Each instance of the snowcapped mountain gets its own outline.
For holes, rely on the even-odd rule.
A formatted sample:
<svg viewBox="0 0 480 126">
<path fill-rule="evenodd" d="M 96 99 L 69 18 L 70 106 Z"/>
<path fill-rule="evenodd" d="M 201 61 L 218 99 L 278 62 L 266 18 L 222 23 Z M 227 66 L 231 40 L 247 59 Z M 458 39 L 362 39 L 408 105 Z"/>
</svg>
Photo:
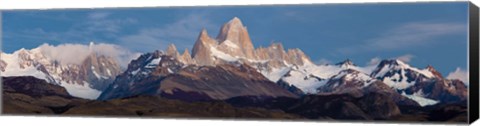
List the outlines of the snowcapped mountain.
<svg viewBox="0 0 480 126">
<path fill-rule="evenodd" d="M 400 90 L 405 89 L 415 84 L 415 83 L 425 81 L 429 79 L 436 78 L 437 78 L 430 70 L 434 68 L 432 67 L 429 68 L 431 69 L 427 69 L 421 70 L 417 68 L 412 67 L 409 65 L 399 60 L 384 60 L 379 63 L 379 64 L 377 68 L 371 73 L 371 76 L 384 81 L 384 82 L 390 86 Z"/>
<path fill-rule="evenodd" d="M 333 65 L 316 65 L 299 49 L 285 49 L 281 43 L 273 43 L 267 47 L 254 47 L 247 30 L 239 18 L 236 17 L 223 25 L 217 37 L 210 37 L 205 29 L 201 31 L 192 49 L 192 55 L 187 51 L 180 55 L 174 44 L 170 45 L 165 53 L 158 51 L 146 54 L 131 62 L 128 69 L 118 77 L 115 81 L 99 99 L 110 99 L 142 94 L 154 94 L 175 97 L 195 96 L 205 98 L 222 99 L 235 96 L 261 94 L 265 95 L 265 91 L 271 96 L 291 96 L 285 94 L 285 90 L 297 95 L 311 94 L 346 93 L 356 93 L 361 94 L 371 92 L 381 92 L 391 95 L 393 100 L 401 104 L 426 106 L 442 102 L 460 101 L 466 98 L 466 87 L 462 86 L 461 81 L 446 80 L 431 65 L 424 69 L 415 68 L 399 60 L 385 60 L 373 65 L 362 67 L 355 65 L 350 59 Z M 240 88 L 251 91 L 234 94 L 224 93 L 232 91 L 228 88 L 222 87 L 220 82 L 246 86 L 257 83 L 241 79 L 262 81 L 273 88 L 283 87 L 279 94 L 270 92 L 259 87 L 264 92 L 249 88 Z M 210 83 L 219 83 L 214 86 L 215 93 L 203 91 L 201 87 L 213 88 Z M 248 76 L 238 73 L 241 69 L 254 70 L 248 72 Z M 263 77 L 255 79 L 250 75 L 257 75 Z M 277 83 L 273 87 L 270 82 Z"/>
<path fill-rule="evenodd" d="M 333 65 L 323 65 L 307 64 L 299 66 L 297 65 L 287 65 L 283 67 L 273 69 L 272 72 L 262 71 L 263 74 L 268 77 L 271 81 L 278 82 L 286 83 L 294 86 L 300 89 L 305 93 L 310 94 L 315 94 L 319 91 L 316 89 L 326 84 L 329 80 L 331 78 L 339 73 L 344 70 L 352 69 L 353 70 L 360 71 L 363 73 L 368 73 L 374 69 L 371 66 L 367 67 L 360 67 L 356 66 L 353 62 L 348 59 L 344 61 Z"/>
<path fill-rule="evenodd" d="M 358 88 L 363 88 L 368 86 L 376 81 L 378 81 L 365 74 L 353 69 L 346 69 L 348 70 L 343 70 L 338 73 L 338 74 L 331 77 L 326 83 L 326 84 L 318 88 L 319 93 L 320 92 L 338 92 L 341 90 L 345 90 L 353 87 Z"/>
<path fill-rule="evenodd" d="M 57 84 L 66 88 L 69 93 L 73 96 L 90 99 L 94 99 L 99 96 L 102 90 L 105 89 L 108 84 L 112 82 L 116 75 L 120 74 L 121 69 L 117 61 L 110 57 L 99 55 L 93 52 L 89 54 L 82 62 L 73 64 L 74 63 L 63 63 L 60 61 L 52 59 L 46 55 L 46 50 L 40 47 L 29 50 L 23 49 L 16 51 L 11 54 L 1 53 L 1 58 L 0 62 L 1 70 L 1 76 L 7 77 L 14 76 L 31 76 L 45 80 L 49 83 Z"/>
<path fill-rule="evenodd" d="M 453 102 L 466 100 L 467 96 L 467 88 L 464 83 L 458 80 L 450 80 L 446 79 L 436 70 L 432 66 L 428 66 L 424 69 L 419 69 L 411 66 L 399 60 L 385 60 L 380 62 L 376 69 L 371 73 L 371 76 L 382 81 L 389 86 L 395 89 L 406 96 L 416 99 L 422 99 L 421 103 L 422 102 L 426 103 L 449 102 Z"/>
</svg>

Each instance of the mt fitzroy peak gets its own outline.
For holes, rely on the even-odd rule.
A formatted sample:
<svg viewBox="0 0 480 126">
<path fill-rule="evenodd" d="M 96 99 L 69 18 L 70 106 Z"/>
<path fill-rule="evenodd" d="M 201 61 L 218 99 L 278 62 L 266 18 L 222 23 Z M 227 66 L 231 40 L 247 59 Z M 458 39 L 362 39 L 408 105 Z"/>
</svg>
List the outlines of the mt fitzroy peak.
<svg viewBox="0 0 480 126">
<path fill-rule="evenodd" d="M 218 36 L 214 39 L 210 37 L 205 29 L 203 29 L 198 38 L 192 50 L 192 56 L 198 63 L 198 65 L 212 65 L 227 62 L 242 61 L 250 63 L 254 63 L 278 61 L 289 63 L 289 64 L 302 65 L 305 63 L 312 63 L 308 57 L 299 49 L 292 49 L 285 52 L 281 44 L 275 43 L 270 46 L 266 48 L 259 48 L 255 49 L 253 45 L 249 35 L 246 27 L 244 26 L 239 18 L 235 17 L 230 21 L 222 26 Z"/>
<path fill-rule="evenodd" d="M 296 66 L 302 66 L 306 64 L 313 64 L 307 56 L 300 49 L 291 49 L 286 52 L 281 44 L 275 43 L 266 48 L 259 48 L 255 49 L 248 33 L 247 29 L 243 24 L 240 19 L 235 17 L 230 21 L 222 26 L 217 38 L 210 37 L 205 29 L 201 31 L 192 49 L 192 55 L 187 50 L 183 54 L 179 53 L 174 44 L 168 46 L 166 53 L 159 51 L 145 54 L 138 59 L 131 62 L 127 70 L 117 78 L 111 86 L 105 90 L 99 98 L 100 100 L 125 97 L 136 95 L 159 95 L 167 97 L 174 97 L 182 99 L 196 97 L 207 99 L 225 99 L 238 96 L 254 95 L 269 96 L 281 96 L 296 97 L 293 93 L 285 90 L 274 81 L 270 80 L 264 73 L 270 73 L 283 67 Z M 205 88 L 198 89 L 198 87 L 206 87 L 211 88 L 215 92 L 205 91 Z M 149 85 L 152 89 L 146 89 L 146 87 L 136 88 L 140 85 Z M 228 84 L 228 87 L 224 87 L 219 83 Z M 231 89 L 236 86 L 239 89 Z"/>
</svg>

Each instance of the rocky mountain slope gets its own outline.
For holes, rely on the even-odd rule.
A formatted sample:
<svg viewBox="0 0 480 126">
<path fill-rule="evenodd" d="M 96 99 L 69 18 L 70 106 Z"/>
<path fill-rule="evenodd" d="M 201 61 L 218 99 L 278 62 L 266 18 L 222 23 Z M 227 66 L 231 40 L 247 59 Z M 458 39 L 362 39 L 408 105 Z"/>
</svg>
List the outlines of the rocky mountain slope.
<svg viewBox="0 0 480 126">
<path fill-rule="evenodd" d="M 134 96 L 139 95 L 154 95 L 189 101 L 208 100 L 221 100 L 233 97 L 250 95 L 259 96 L 267 96 L 276 97 L 280 96 L 291 97 L 298 97 L 274 83 L 270 81 L 259 73 L 253 68 L 247 65 L 241 64 L 224 64 L 213 66 L 205 66 L 187 65 L 182 63 L 175 58 L 167 55 L 159 51 L 155 52 L 142 55 L 139 59 L 132 61 L 126 72 L 118 76 L 111 86 L 106 89 L 98 99 L 104 100 Z"/>
</svg>

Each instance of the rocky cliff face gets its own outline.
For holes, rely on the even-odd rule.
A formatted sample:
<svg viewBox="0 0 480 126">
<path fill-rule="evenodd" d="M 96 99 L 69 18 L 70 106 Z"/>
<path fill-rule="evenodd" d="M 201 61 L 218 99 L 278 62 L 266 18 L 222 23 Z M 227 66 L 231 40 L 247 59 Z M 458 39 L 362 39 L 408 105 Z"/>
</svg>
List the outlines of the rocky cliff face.
<svg viewBox="0 0 480 126">
<path fill-rule="evenodd" d="M 253 45 L 249 35 L 247 29 L 243 24 L 239 18 L 235 17 L 227 23 L 223 25 L 217 37 L 217 41 L 219 41 L 219 47 L 218 49 L 227 54 L 234 56 L 243 57 L 247 59 L 254 59 L 256 58 Z"/>
<path fill-rule="evenodd" d="M 212 65 L 214 62 L 211 56 L 212 56 L 211 48 L 217 45 L 217 41 L 211 38 L 210 38 L 206 30 L 204 28 L 199 35 L 199 36 L 192 49 L 192 56 L 198 65 Z"/>
</svg>

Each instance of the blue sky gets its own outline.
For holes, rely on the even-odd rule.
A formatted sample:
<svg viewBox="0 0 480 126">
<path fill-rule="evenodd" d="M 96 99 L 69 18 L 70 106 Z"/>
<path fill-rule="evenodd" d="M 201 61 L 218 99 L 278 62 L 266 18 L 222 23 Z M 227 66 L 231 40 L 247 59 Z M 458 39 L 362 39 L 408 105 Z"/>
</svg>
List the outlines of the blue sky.
<svg viewBox="0 0 480 126">
<path fill-rule="evenodd" d="M 273 42 L 281 42 L 285 48 L 300 48 L 316 63 L 334 63 L 349 59 L 353 60 L 357 65 L 364 66 L 374 59 L 384 59 L 400 57 L 415 67 L 423 68 L 430 64 L 439 70 L 445 76 L 459 68 L 465 70 L 467 65 L 467 2 L 461 2 L 450 3 L 357 4 L 330 4 L 308 5 L 270 6 L 237 6 L 154 8 L 78 9 L 60 10 L 26 10 L 2 11 L 3 39 L 3 51 L 9 53 L 22 48 L 30 49 L 45 43 L 56 45 L 63 43 L 74 43 L 87 44 L 91 41 L 116 44 L 136 52 L 150 52 L 157 49 L 165 49 L 169 43 L 175 43 L 181 52 L 186 48 L 191 49 L 201 29 L 206 28 L 211 37 L 216 37 L 222 24 L 238 16 L 247 27 L 255 47 L 266 46 Z"/>
</svg>

